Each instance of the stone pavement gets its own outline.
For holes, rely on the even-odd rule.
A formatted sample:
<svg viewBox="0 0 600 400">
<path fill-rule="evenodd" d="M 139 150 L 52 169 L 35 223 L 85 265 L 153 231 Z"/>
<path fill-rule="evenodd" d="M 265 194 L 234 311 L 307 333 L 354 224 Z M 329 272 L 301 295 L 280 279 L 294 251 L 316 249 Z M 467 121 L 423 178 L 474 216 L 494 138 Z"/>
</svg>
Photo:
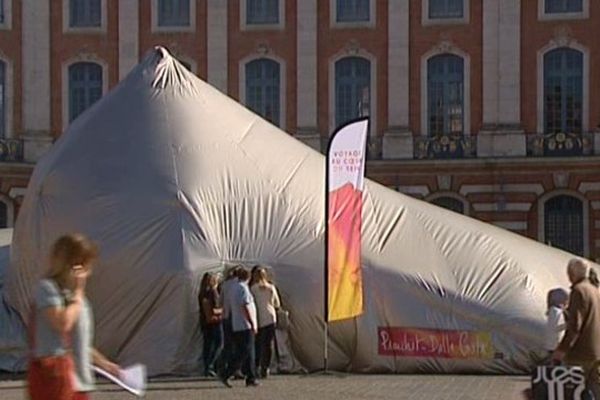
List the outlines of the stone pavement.
<svg viewBox="0 0 600 400">
<path fill-rule="evenodd" d="M 529 378 L 525 376 L 480 376 L 458 375 L 278 375 L 263 381 L 259 388 L 244 388 L 244 381 L 233 381 L 234 389 L 225 388 L 220 382 L 193 377 L 184 378 L 172 377 L 153 379 L 146 394 L 145 399 L 194 400 L 204 399 L 235 400 L 245 399 L 260 400 L 283 400 L 306 399 L 331 400 L 386 399 L 444 400 L 523 400 L 522 391 L 529 386 Z M 0 376 L 0 400 L 25 400 L 23 380 L 2 380 Z M 93 396 L 93 400 L 133 400 L 133 396 L 127 394 L 112 384 L 103 381 L 98 384 L 98 390 Z"/>
</svg>

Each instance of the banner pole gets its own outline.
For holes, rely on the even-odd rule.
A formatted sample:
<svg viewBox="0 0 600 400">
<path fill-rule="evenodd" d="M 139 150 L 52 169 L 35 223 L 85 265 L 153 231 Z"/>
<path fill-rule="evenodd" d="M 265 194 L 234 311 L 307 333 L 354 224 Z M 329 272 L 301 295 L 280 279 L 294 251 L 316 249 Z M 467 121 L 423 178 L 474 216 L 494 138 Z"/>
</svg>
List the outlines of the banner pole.
<svg viewBox="0 0 600 400">
<path fill-rule="evenodd" d="M 330 173 L 329 169 L 330 157 L 330 150 L 335 133 L 329 138 L 326 155 L 325 176 L 325 194 L 324 198 L 325 202 L 324 218 L 325 216 L 324 245 L 324 284 L 323 288 L 324 298 L 324 307 L 323 311 L 324 321 L 324 350 L 323 369 L 324 373 L 327 373 L 328 367 L 328 334 L 329 308 L 328 310 L 329 302 L 329 288 L 328 284 L 329 280 L 329 185 Z"/>
</svg>

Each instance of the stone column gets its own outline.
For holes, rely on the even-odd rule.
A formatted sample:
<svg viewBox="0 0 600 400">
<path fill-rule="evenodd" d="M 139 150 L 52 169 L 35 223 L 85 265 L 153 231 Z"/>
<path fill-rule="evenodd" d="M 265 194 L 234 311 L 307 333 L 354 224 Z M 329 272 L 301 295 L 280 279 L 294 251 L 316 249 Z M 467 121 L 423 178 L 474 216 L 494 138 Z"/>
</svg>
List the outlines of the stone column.
<svg viewBox="0 0 600 400">
<path fill-rule="evenodd" d="M 228 37 L 228 14 L 227 1 L 219 0 L 208 0 L 207 5 L 207 79 L 210 84 L 218 89 L 226 95 L 228 92 L 228 49 L 227 45 Z M 233 21 L 238 21 L 234 17 Z"/>
<path fill-rule="evenodd" d="M 521 128 L 520 81 L 520 16 L 521 0 L 483 0 L 483 127 L 477 138 L 478 157 L 493 157 L 526 156 L 526 137 Z"/>
<path fill-rule="evenodd" d="M 413 158 L 413 140 L 412 133 L 409 128 L 409 2 L 404 0 L 389 0 L 388 5 L 388 85 L 388 130 L 384 132 L 382 154 L 384 159 L 408 159 Z"/>
<path fill-rule="evenodd" d="M 297 126 L 296 137 L 303 142 L 318 151 L 321 151 L 321 138 L 318 130 L 317 109 L 317 0 L 302 0 L 297 2 L 297 107 Z"/>
<path fill-rule="evenodd" d="M 26 162 L 35 163 L 50 147 L 52 143 L 50 106 L 51 102 L 50 77 L 50 2 L 37 0 L 22 0 L 22 50 L 23 80 L 22 84 L 23 90 L 22 102 L 24 158 Z"/>
<path fill-rule="evenodd" d="M 139 62 L 139 0 L 120 0 L 118 4 L 119 12 L 119 80 L 122 80 Z"/>
</svg>

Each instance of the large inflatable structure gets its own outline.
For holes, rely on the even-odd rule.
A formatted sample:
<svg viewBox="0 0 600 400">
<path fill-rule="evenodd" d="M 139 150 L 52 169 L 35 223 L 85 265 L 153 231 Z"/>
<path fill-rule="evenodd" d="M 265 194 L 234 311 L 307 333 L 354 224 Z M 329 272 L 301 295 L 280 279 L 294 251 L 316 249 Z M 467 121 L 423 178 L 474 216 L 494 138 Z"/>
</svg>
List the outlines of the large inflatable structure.
<svg viewBox="0 0 600 400">
<path fill-rule="evenodd" d="M 33 173 L 14 232 L 11 262 L 4 284 L 4 299 L 22 316 L 26 315 L 35 283 L 45 269 L 50 246 L 61 233 L 78 231 L 90 236 L 101 248 L 100 258 L 88 288 L 96 319 L 96 345 L 122 364 L 144 362 L 152 375 L 195 369 L 200 349 L 197 294 L 201 274 L 233 263 L 271 265 L 285 305 L 291 312 L 290 335 L 295 356 L 308 370 L 323 366 L 324 192 L 324 157 L 232 100 L 190 73 L 162 48 L 156 48 L 115 88 L 70 125 Z M 546 291 L 558 286 L 567 287 L 565 267 L 571 255 L 490 225 L 397 193 L 369 180 L 365 184 L 363 215 L 363 268 L 365 311 L 359 318 L 331 324 L 329 331 L 329 368 L 361 372 L 461 372 L 512 373 L 528 370 L 542 349 Z"/>
</svg>

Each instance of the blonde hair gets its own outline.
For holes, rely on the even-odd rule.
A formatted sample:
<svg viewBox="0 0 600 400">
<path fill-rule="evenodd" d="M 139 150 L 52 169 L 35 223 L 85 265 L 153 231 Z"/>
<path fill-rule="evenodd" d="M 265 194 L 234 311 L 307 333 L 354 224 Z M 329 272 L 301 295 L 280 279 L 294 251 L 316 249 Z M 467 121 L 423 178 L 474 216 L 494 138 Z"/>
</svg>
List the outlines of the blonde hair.
<svg viewBox="0 0 600 400">
<path fill-rule="evenodd" d="M 98 250 L 96 244 L 82 234 L 76 233 L 61 236 L 54 243 L 50 252 L 50 265 L 45 276 L 46 278 L 55 280 L 60 286 L 64 286 L 65 280 L 68 273 L 74 265 L 88 265 L 95 261 L 98 254 Z"/>
</svg>

